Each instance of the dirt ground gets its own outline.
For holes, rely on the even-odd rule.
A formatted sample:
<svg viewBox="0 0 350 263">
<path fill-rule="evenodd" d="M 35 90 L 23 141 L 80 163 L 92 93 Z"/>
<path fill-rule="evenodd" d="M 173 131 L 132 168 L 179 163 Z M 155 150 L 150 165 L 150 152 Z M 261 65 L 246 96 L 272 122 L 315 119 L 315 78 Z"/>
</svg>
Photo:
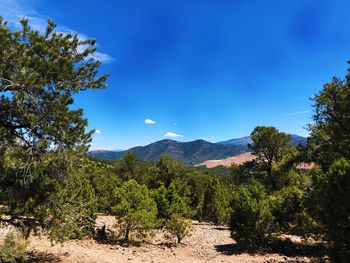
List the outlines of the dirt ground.
<svg viewBox="0 0 350 263">
<path fill-rule="evenodd" d="M 208 160 L 202 163 L 201 163 L 194 166 L 205 166 L 208 168 L 213 168 L 219 166 L 223 166 L 230 167 L 234 162 L 236 165 L 240 165 L 248 161 L 251 161 L 255 159 L 256 157 L 250 153 L 243 153 L 241 154 L 226 158 L 227 159 L 215 160 Z"/>
<path fill-rule="evenodd" d="M 291 262 L 324 262 L 310 257 L 300 256 L 287 257 L 287 256 L 275 253 L 271 254 L 249 254 L 246 252 L 242 252 L 232 239 L 229 230 L 225 227 L 218 227 L 205 223 L 193 221 L 193 231 L 191 236 L 184 239 L 181 245 L 175 246 L 160 233 L 156 234 L 144 242 L 126 247 L 118 244 L 101 244 L 92 239 L 76 240 L 69 241 L 60 246 L 60 244 L 52 245 L 46 236 L 39 237 L 37 236 L 30 237 L 29 251 L 33 262 L 68 262 L 72 263 L 81 262 L 112 263 L 119 262 L 138 262 L 161 263 L 191 263 L 216 262 L 220 263 L 227 262 L 264 262 L 268 263 Z M 99 216 L 97 222 L 100 226 L 105 224 L 108 230 L 112 230 L 115 223 L 114 217 L 108 216 Z"/>
</svg>

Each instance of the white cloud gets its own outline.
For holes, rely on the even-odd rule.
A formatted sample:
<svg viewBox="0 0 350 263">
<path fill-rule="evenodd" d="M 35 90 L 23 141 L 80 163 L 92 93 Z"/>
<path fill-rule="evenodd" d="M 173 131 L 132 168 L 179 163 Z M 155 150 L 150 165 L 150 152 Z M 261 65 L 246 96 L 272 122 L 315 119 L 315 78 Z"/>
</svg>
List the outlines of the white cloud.
<svg viewBox="0 0 350 263">
<path fill-rule="evenodd" d="M 101 134 L 103 132 L 100 130 L 96 129 L 95 132 L 95 134 Z"/>
<path fill-rule="evenodd" d="M 168 137 L 174 137 L 172 138 L 176 137 L 178 138 L 181 137 L 185 137 L 183 135 L 177 134 L 173 132 L 168 132 L 163 136 Z"/>
<path fill-rule="evenodd" d="M 114 60 L 110 55 L 96 51 L 89 57 L 95 58 L 93 59 L 98 60 L 103 63 L 108 63 L 113 61 Z"/>
<path fill-rule="evenodd" d="M 147 119 L 143 122 L 146 124 L 155 124 L 156 122 L 156 121 L 149 119 Z"/>
<path fill-rule="evenodd" d="M 32 18 L 33 17 L 39 17 L 39 15 L 33 7 L 27 4 L 31 1 L 15 0 L 3 0 L 0 2 L 2 2 L 0 6 L 0 13 L 3 18 L 10 24 L 17 27 L 19 24 L 18 22 L 19 18 L 24 17 Z M 36 20 L 32 22 L 36 24 Z"/>
<path fill-rule="evenodd" d="M 7 21 L 9 25 L 15 28 L 19 28 L 20 26 L 19 22 L 18 22 L 20 18 L 26 18 L 29 20 L 29 24 L 32 28 L 37 30 L 41 32 L 45 31 L 47 24 L 47 16 L 39 13 L 33 5 L 34 1 L 30 0 L 1 0 L 0 11 L 0 15 Z M 96 51 L 90 57 L 100 61 L 106 63 L 113 61 L 113 59 L 110 55 Z M 58 25 L 59 26 L 55 29 L 59 32 L 64 33 L 68 33 L 77 34 L 76 31 L 66 26 Z M 79 39 L 83 40 L 85 39 L 89 39 L 89 37 L 83 34 L 78 34 Z M 82 52 L 85 48 L 81 46 L 78 52 Z"/>
</svg>

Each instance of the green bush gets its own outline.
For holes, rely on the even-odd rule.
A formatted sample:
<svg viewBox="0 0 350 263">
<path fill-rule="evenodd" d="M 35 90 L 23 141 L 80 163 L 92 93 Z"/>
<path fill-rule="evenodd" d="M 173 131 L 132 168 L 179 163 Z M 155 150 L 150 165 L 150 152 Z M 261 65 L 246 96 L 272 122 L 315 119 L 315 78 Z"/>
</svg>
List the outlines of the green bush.
<svg viewBox="0 0 350 263">
<path fill-rule="evenodd" d="M 187 204 L 185 198 L 179 195 L 174 184 L 175 183 L 171 183 L 167 189 L 163 185 L 158 188 L 155 193 L 154 199 L 157 205 L 158 211 L 158 218 L 166 220 L 170 219 L 173 214 L 178 214 L 184 216 L 188 216 L 190 213 L 190 209 Z"/>
<path fill-rule="evenodd" d="M 273 217 L 271 211 L 270 202 L 263 186 L 259 182 L 252 180 L 245 186 L 239 187 L 233 198 L 231 205 L 232 211 L 230 222 L 231 235 L 236 241 L 238 243 L 249 248 L 263 247 L 272 230 Z"/>
<path fill-rule="evenodd" d="M 54 216 L 50 222 L 49 220 L 51 230 L 50 235 L 51 241 L 63 242 L 72 239 L 79 239 L 85 236 L 91 236 L 95 223 L 97 208 L 97 199 L 94 190 L 85 174 L 77 172 L 69 175 L 64 184 L 57 189 L 57 193 L 53 197 L 55 201 L 52 213 Z"/>
<path fill-rule="evenodd" d="M 309 211 L 308 206 L 310 204 L 304 204 L 308 201 L 305 196 L 308 193 L 295 186 L 289 186 L 285 187 L 278 191 L 273 193 L 270 197 L 272 207 L 273 215 L 275 219 L 277 230 L 278 230 L 286 234 L 303 235 L 303 236 L 308 235 L 311 233 L 314 233 L 317 227 L 317 223 Z"/>
<path fill-rule="evenodd" d="M 91 162 L 89 168 L 86 172 L 89 176 L 97 199 L 98 211 L 104 213 L 111 213 L 111 208 L 115 205 L 113 192 L 116 187 L 120 186 L 121 181 L 113 172 L 110 166 L 98 163 L 99 162 Z"/>
<path fill-rule="evenodd" d="M 28 243 L 27 241 L 22 238 L 11 233 L 7 235 L 5 239 L 3 244 L 0 247 L 0 262 L 9 263 L 13 263 L 23 261 L 26 259 L 26 254 L 25 254 Z"/>
<path fill-rule="evenodd" d="M 227 223 L 228 221 L 230 210 L 229 204 L 230 200 L 229 194 L 226 188 L 225 189 L 218 179 L 214 177 L 211 183 L 208 187 L 205 193 L 204 197 L 202 213 L 202 219 L 210 221 L 216 224 Z"/>
<path fill-rule="evenodd" d="M 112 208 L 112 212 L 116 215 L 122 234 L 123 233 L 125 241 L 128 241 L 130 232 L 135 232 L 139 235 L 144 235 L 151 229 L 155 226 L 156 222 L 157 208 L 156 204 L 152 198 L 150 197 L 148 189 L 145 185 L 140 185 L 134 180 L 130 180 L 125 182 L 121 187 L 116 189 L 114 193 L 115 195 L 117 205 Z"/>
<path fill-rule="evenodd" d="M 322 195 L 320 199 L 321 203 L 321 213 L 320 218 L 323 222 L 325 226 L 325 229 L 330 239 L 333 243 L 333 257 L 336 262 L 350 262 L 350 160 L 342 158 L 341 160 L 335 161 L 326 174 L 325 178 L 324 178 Z"/>
<path fill-rule="evenodd" d="M 188 236 L 190 235 L 192 230 L 192 226 L 191 222 L 176 214 L 175 214 L 171 216 L 171 218 L 166 222 L 165 227 L 165 229 L 171 234 L 177 238 L 177 243 L 181 243 L 184 237 Z"/>
</svg>

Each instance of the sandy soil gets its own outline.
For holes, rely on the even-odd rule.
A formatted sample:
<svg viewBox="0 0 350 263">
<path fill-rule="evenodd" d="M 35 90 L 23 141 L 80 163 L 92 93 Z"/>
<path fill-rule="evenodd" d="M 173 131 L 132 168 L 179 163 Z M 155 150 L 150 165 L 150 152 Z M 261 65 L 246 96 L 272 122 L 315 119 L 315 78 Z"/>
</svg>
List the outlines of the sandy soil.
<svg viewBox="0 0 350 263">
<path fill-rule="evenodd" d="M 201 223 L 194 221 L 192 235 L 184 239 L 183 244 L 175 246 L 164 238 L 160 233 L 156 234 L 153 238 L 136 246 L 137 245 L 126 247 L 115 244 L 100 244 L 91 239 L 69 241 L 60 246 L 60 244 L 52 245 L 46 237 L 31 237 L 30 240 L 29 250 L 36 259 L 32 262 L 94 262 L 98 263 L 127 262 L 174 263 L 233 262 L 268 262 L 272 263 L 283 262 L 317 262 L 310 258 L 300 256 L 296 257 L 287 257 L 283 255 L 273 254 L 249 254 L 245 252 L 241 252 L 230 236 L 229 230 L 225 227 L 218 227 L 205 223 Z M 100 216 L 97 223 L 100 225 L 106 224 L 108 230 L 113 230 L 114 218 L 110 216 Z"/>
<path fill-rule="evenodd" d="M 219 166 L 223 166 L 230 167 L 233 163 L 237 165 L 240 165 L 246 162 L 254 160 L 256 158 L 253 154 L 249 153 L 241 153 L 243 154 L 236 155 L 225 159 L 215 160 L 208 160 L 202 163 L 195 165 L 196 166 L 205 166 L 208 168 L 213 168 Z M 297 164 L 297 169 L 302 170 L 309 170 L 315 167 L 315 163 L 308 163 L 302 162 Z"/>
<path fill-rule="evenodd" d="M 240 165 L 248 161 L 251 161 L 255 159 L 255 156 L 250 153 L 243 153 L 238 155 L 219 160 L 208 160 L 204 162 L 197 165 L 195 166 L 206 166 L 207 168 L 211 168 L 216 167 L 221 165 L 224 166 L 229 167 L 233 163 Z"/>
</svg>

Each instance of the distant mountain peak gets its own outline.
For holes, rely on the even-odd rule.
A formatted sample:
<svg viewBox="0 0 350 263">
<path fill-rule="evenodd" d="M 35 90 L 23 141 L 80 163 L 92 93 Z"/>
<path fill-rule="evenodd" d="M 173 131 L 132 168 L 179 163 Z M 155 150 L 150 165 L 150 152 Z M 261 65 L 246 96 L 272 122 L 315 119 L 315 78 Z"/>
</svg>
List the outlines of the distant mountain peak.
<svg viewBox="0 0 350 263">
<path fill-rule="evenodd" d="M 141 159 L 149 161 L 157 161 L 162 154 L 166 154 L 176 160 L 184 163 L 190 165 L 201 163 L 208 160 L 215 160 L 224 159 L 239 154 L 249 152 L 248 145 L 252 143 L 252 141 L 248 135 L 247 137 L 238 138 L 216 143 L 209 142 L 202 139 L 186 142 L 181 142 L 170 139 L 165 139 L 143 146 L 134 147 L 128 150 L 119 152 L 111 151 L 93 151 L 89 152 L 89 156 L 99 159 L 116 160 L 122 158 L 124 154 L 128 151 L 135 153 Z M 293 134 L 292 137 L 292 145 L 306 145 L 306 138 Z"/>
<path fill-rule="evenodd" d="M 236 138 L 224 141 L 216 142 L 219 144 L 225 145 L 240 146 L 248 146 L 248 144 L 252 144 L 253 142 L 250 137 L 251 136 L 247 136 L 240 138 Z M 299 135 L 293 134 L 291 134 L 292 138 L 291 145 L 297 146 L 300 145 L 305 146 L 307 143 L 307 138 L 304 137 Z"/>
<path fill-rule="evenodd" d="M 109 154 L 105 152 L 102 153 L 93 151 L 88 154 L 92 157 L 103 159 L 114 160 L 120 159 L 128 150 L 134 153 L 141 159 L 149 161 L 157 161 L 162 154 L 166 154 L 176 160 L 190 165 L 202 162 L 211 159 L 219 159 L 226 158 L 230 156 L 242 153 L 247 151 L 247 147 L 222 145 L 210 142 L 200 139 L 188 142 L 181 142 L 169 139 L 163 139 L 163 140 L 152 143 L 145 146 L 138 146 L 122 152 L 112 152 Z"/>
</svg>

